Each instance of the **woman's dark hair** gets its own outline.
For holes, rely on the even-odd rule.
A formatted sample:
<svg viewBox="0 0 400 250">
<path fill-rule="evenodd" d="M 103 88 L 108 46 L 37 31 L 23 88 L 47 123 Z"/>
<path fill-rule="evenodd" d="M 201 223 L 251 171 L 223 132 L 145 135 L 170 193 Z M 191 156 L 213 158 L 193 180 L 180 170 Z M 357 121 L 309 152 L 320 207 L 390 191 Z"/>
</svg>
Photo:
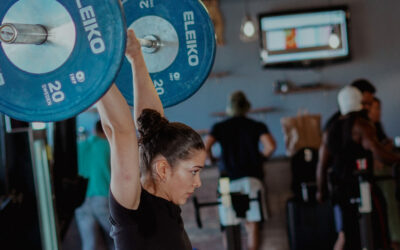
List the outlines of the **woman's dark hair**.
<svg viewBox="0 0 400 250">
<path fill-rule="evenodd" d="M 187 125 L 176 122 L 170 122 L 156 111 L 151 109 L 144 109 L 138 120 L 140 158 L 141 157 L 140 165 L 143 170 L 151 171 L 151 164 L 153 160 L 157 155 L 161 155 L 167 159 L 168 163 L 172 166 L 179 160 L 184 160 L 189 159 L 193 150 L 204 150 L 205 148 L 204 144 L 200 135 Z"/>
</svg>

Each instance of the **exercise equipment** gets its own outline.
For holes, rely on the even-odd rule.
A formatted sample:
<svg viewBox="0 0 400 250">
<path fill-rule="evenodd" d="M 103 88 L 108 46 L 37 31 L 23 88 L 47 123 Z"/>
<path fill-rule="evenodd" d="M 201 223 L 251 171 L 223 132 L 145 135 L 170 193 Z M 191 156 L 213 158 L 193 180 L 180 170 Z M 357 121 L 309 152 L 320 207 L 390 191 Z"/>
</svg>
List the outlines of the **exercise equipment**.
<svg viewBox="0 0 400 250">
<path fill-rule="evenodd" d="M 230 192 L 229 183 L 229 178 L 220 178 L 219 183 L 219 193 L 218 191 L 219 201 L 205 202 L 200 203 L 195 195 L 193 198 L 193 203 L 195 210 L 195 215 L 197 226 L 201 229 L 203 226 L 200 211 L 200 209 L 206 207 L 222 205 L 227 208 L 232 208 L 236 213 L 229 213 L 224 216 L 227 218 L 220 219 L 220 224 L 224 229 L 226 234 L 227 240 L 227 250 L 242 250 L 241 237 L 241 226 L 237 222 L 237 218 L 246 218 L 246 213 L 250 206 L 250 202 L 257 201 L 259 206 L 260 211 L 262 211 L 262 206 L 261 191 L 258 192 L 256 198 L 251 198 L 246 194 L 239 193 L 235 192 Z"/>
<path fill-rule="evenodd" d="M 333 247 L 337 237 L 337 233 L 334 224 L 334 216 L 332 206 L 329 202 L 319 203 L 310 201 L 306 202 L 305 200 L 295 196 L 295 197 L 288 199 L 286 206 L 287 229 L 289 248 L 290 250 L 327 249 L 333 249 Z"/>
<path fill-rule="evenodd" d="M 0 55 L 0 111 L 18 120 L 31 121 L 59 121 L 75 115 L 86 109 L 99 99 L 109 87 L 119 69 L 125 48 L 125 24 L 121 7 L 116 0 L 111 1 L 103 0 L 58 0 L 2 0 L 0 7 L 0 17 L 2 25 L 0 29 L 1 46 Z"/>
<path fill-rule="evenodd" d="M 126 21 L 123 14 L 122 7 L 118 0 L 3 0 L 0 6 L 0 17 L 1 21 L 0 32 L 1 47 L 0 54 L 0 111 L 16 119 L 26 121 L 60 121 L 76 115 L 91 106 L 106 92 L 114 80 L 130 105 L 133 105 L 132 76 L 130 66 L 124 56 L 126 37 L 126 22 L 133 28 L 140 42 L 148 69 L 164 107 L 169 107 L 185 100 L 195 93 L 205 81 L 211 70 L 214 60 L 216 47 L 213 26 L 204 6 L 197 0 L 181 0 L 179 4 L 173 1 L 137 0 L 126 0 L 122 2 L 126 15 Z"/>
<path fill-rule="evenodd" d="M 352 198 L 350 201 L 351 204 L 358 204 L 358 211 L 360 215 L 359 221 L 360 235 L 361 248 L 366 250 L 370 250 L 375 249 L 374 234 L 373 222 L 372 221 L 373 206 L 372 189 L 373 191 L 372 182 L 377 182 L 391 180 L 395 180 L 396 184 L 396 189 L 398 189 L 400 184 L 399 180 L 399 176 L 400 166 L 396 164 L 392 166 L 393 171 L 393 175 L 375 176 L 371 176 L 371 172 L 367 168 L 367 161 L 364 159 L 358 159 L 357 162 L 357 171 L 354 173 L 357 175 L 359 183 L 359 188 L 360 192 L 359 197 Z M 382 243 L 386 239 L 381 239 Z"/>
<path fill-rule="evenodd" d="M 290 161 L 292 176 L 291 188 L 295 197 L 296 198 L 304 201 L 305 202 L 316 202 L 316 172 L 316 168 L 318 160 L 318 150 L 314 148 L 306 147 L 300 149 L 291 157 Z"/>
<path fill-rule="evenodd" d="M 212 23 L 204 6 L 197 1 L 189 0 L 180 0 L 179 4 L 174 0 L 152 1 L 132 0 L 124 2 L 124 7 L 128 26 L 134 30 L 137 36 L 152 41 L 151 45 L 143 48 L 143 54 L 150 74 L 164 107 L 169 107 L 185 100 L 195 93 L 201 86 L 207 78 L 213 65 L 216 49 L 215 35 Z M 130 105 L 133 105 L 133 95 L 132 84 L 125 84 L 133 82 L 130 63 L 125 58 L 120 72 L 116 80 L 117 85 Z"/>
<path fill-rule="evenodd" d="M 2 249 L 31 249 L 58 250 L 60 245 L 60 236 L 58 231 L 60 224 L 55 215 L 53 184 L 51 176 L 52 173 L 48 165 L 48 156 L 45 144 L 46 139 L 45 135 L 28 127 L 24 128 L 19 128 L 11 132 L 5 132 L 4 118 L 0 116 L 0 128 L 2 132 L 0 136 L 0 140 L 2 144 L 6 145 L 3 150 L 6 157 L 1 160 L 6 164 L 1 166 L 0 169 L 4 174 L 5 182 L 7 187 L 4 193 L 0 193 L 0 220 L 2 224 L 8 226 L 0 228 L 0 240 Z"/>
</svg>

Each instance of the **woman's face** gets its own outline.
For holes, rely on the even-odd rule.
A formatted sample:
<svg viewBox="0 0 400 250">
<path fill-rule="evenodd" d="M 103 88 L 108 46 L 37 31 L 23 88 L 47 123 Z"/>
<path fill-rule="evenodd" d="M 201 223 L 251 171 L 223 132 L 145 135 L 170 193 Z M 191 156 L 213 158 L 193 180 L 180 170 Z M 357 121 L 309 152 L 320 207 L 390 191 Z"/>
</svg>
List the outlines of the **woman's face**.
<svg viewBox="0 0 400 250">
<path fill-rule="evenodd" d="M 194 150 L 190 159 L 178 161 L 176 165 L 172 169 L 170 177 L 168 182 L 169 198 L 174 204 L 181 205 L 185 204 L 188 198 L 194 193 L 195 189 L 201 187 L 200 172 L 204 167 L 206 156 L 205 150 Z"/>
</svg>

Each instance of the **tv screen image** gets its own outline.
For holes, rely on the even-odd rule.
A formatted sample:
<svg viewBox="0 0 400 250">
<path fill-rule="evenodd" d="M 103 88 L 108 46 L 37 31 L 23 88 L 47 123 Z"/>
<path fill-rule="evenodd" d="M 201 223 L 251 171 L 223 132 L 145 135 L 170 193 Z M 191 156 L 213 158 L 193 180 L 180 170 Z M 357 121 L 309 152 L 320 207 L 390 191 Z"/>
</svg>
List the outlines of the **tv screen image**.
<svg viewBox="0 0 400 250">
<path fill-rule="evenodd" d="M 333 60 L 348 58 L 350 53 L 349 49 L 348 34 L 348 26 L 347 19 L 348 13 L 345 7 L 339 9 L 321 10 L 314 10 L 292 13 L 281 13 L 263 14 L 259 16 L 259 20 L 261 36 L 261 43 L 260 58 L 264 66 L 277 66 L 282 65 L 291 66 L 298 65 L 311 65 Z"/>
</svg>

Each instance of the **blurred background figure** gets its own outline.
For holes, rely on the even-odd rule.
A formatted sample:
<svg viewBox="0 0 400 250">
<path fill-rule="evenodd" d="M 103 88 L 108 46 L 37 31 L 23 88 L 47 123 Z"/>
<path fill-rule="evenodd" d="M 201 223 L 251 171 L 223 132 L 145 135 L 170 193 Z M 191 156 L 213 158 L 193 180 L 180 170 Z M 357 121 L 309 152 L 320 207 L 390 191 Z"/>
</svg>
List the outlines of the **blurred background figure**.
<svg viewBox="0 0 400 250">
<path fill-rule="evenodd" d="M 85 201 L 82 205 L 75 210 L 75 215 L 82 242 L 82 250 L 99 250 L 114 249 L 112 240 L 109 234 L 111 227 L 109 220 L 109 202 L 108 198 L 109 194 L 110 177 L 110 150 L 109 145 L 102 128 L 101 122 L 97 121 L 95 128 L 95 134 L 89 137 L 85 140 L 79 143 L 78 148 L 78 167 L 79 175 L 88 179 L 88 184 Z"/>
<path fill-rule="evenodd" d="M 246 117 L 251 105 L 242 91 L 236 91 L 230 96 L 227 109 L 227 113 L 230 117 L 223 121 L 215 124 L 207 138 L 205 143 L 209 158 L 213 162 L 217 161 L 212 154 L 211 148 L 217 141 L 221 147 L 221 161 L 219 167 L 221 177 L 229 177 L 230 181 L 230 192 L 238 192 L 249 195 L 249 199 L 257 198 L 257 193 L 261 190 L 262 198 L 265 199 L 263 180 L 264 176 L 263 169 L 263 164 L 266 159 L 272 155 L 276 148 L 276 143 L 268 128 L 265 124 Z M 265 200 L 260 208 L 257 202 L 250 202 L 250 207 L 246 214 L 246 229 L 248 237 L 248 250 L 259 250 L 260 242 L 260 223 L 266 217 Z M 225 213 L 229 213 L 221 205 L 219 211 L 221 219 L 225 217 Z M 262 152 L 260 152 L 259 145 L 260 141 L 263 146 Z M 224 225 L 223 220 L 220 224 Z"/>
<path fill-rule="evenodd" d="M 391 242 L 392 240 L 392 248 L 396 250 L 400 249 L 400 206 L 395 198 L 395 194 L 396 186 L 395 181 L 387 180 L 388 181 L 378 182 L 378 185 L 381 189 L 386 200 L 387 206 L 388 220 Z M 374 123 L 376 130 L 376 134 L 379 142 L 385 146 L 385 148 L 392 151 L 394 146 L 393 144 L 393 140 L 388 137 L 385 132 L 383 126 L 381 122 L 381 102 L 376 96 L 373 100 L 371 107 L 369 111 L 369 116 L 370 120 Z M 389 175 L 393 172 L 391 166 L 388 166 L 375 159 L 374 162 L 374 172 L 375 176 Z"/>
<path fill-rule="evenodd" d="M 322 141 L 321 145 L 319 149 L 319 159 L 317 165 L 317 183 L 318 189 L 317 196 L 317 200 L 321 202 L 328 196 L 328 179 L 327 181 L 328 172 L 332 171 L 333 167 L 333 156 L 328 147 L 327 143 L 328 134 L 334 123 L 338 121 L 342 115 L 340 110 L 336 111 L 327 121 L 323 129 L 322 137 Z M 367 112 L 371 109 L 371 106 L 373 102 L 376 91 L 376 89 L 372 83 L 366 79 L 362 78 L 353 81 L 350 86 L 355 88 L 359 90 L 361 94 L 360 100 L 361 104 L 361 108 Z M 340 211 L 339 206 L 335 206 L 334 211 L 335 211 L 336 225 L 338 233 L 338 238 L 334 249 L 342 249 L 345 243 L 344 234 L 341 221 L 342 216 Z M 350 104 L 350 102 L 355 100 L 347 100 L 346 104 Z M 348 111 L 343 111 L 346 113 Z"/>
</svg>

